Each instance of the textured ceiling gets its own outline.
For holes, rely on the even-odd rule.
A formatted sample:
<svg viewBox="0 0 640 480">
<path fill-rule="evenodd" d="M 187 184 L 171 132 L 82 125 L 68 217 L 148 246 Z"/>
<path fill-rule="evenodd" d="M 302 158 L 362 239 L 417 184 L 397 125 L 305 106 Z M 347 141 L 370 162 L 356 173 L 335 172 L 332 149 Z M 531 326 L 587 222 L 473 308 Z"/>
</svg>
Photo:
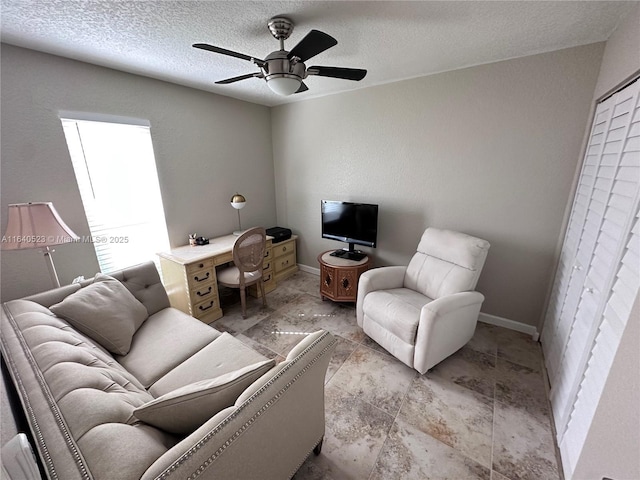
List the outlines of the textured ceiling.
<svg viewBox="0 0 640 480">
<path fill-rule="evenodd" d="M 634 2 L 596 1 L 434 1 L 257 1 L 149 1 L 1 0 L 1 40 L 7 43 L 189 86 L 269 106 L 486 63 L 606 40 Z M 296 27 L 284 46 L 288 51 L 312 29 L 322 30 L 338 39 L 338 45 L 314 57 L 306 65 L 326 65 L 369 69 L 367 77 L 359 82 L 311 76 L 305 81 L 310 91 L 282 98 L 271 92 L 263 80 L 254 78 L 229 85 L 215 85 L 214 81 L 257 71 L 257 67 L 246 61 L 192 48 L 193 43 L 207 43 L 261 58 L 278 48 L 278 43 L 269 33 L 266 24 L 270 17 L 283 14 L 294 21 Z"/>
</svg>

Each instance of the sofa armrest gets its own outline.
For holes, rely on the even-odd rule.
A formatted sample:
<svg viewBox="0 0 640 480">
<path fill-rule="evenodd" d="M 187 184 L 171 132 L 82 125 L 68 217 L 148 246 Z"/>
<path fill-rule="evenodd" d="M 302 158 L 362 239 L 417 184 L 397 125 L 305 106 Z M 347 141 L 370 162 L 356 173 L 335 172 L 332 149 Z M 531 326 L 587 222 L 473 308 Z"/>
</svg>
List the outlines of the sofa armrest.
<svg viewBox="0 0 640 480">
<path fill-rule="evenodd" d="M 362 327 L 364 318 L 363 307 L 364 298 L 368 293 L 379 290 L 385 290 L 397 288 L 402 288 L 404 284 L 404 278 L 407 266 L 389 266 L 387 267 L 381 267 L 369 270 L 363 273 L 360 277 L 358 285 L 356 308 L 357 321 L 359 326 Z"/>
<path fill-rule="evenodd" d="M 474 291 L 470 292 L 462 292 L 444 296 L 427 304 L 422 308 L 418 328 L 415 347 L 414 368 L 423 374 L 429 369 L 465 345 L 473 335 L 484 296 L 480 292 Z"/>
</svg>

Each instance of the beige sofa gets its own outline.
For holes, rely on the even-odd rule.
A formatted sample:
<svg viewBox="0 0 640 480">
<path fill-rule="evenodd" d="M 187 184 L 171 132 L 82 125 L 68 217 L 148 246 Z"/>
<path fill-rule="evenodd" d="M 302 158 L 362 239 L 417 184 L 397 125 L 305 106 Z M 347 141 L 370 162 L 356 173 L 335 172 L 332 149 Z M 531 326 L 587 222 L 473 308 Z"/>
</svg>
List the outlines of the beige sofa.
<svg viewBox="0 0 640 480">
<path fill-rule="evenodd" d="M 102 277 L 3 304 L 1 349 L 24 410 L 39 458 L 49 479 L 85 479 L 290 479 L 314 448 L 319 451 L 324 433 L 324 377 L 336 340 L 328 332 L 320 331 L 307 336 L 277 365 L 228 334 L 220 332 L 169 306 L 168 298 L 152 262 L 111 274 L 115 280 Z M 104 314 L 117 327 L 104 330 Z M 136 319 L 122 318 L 128 307 Z"/>
</svg>

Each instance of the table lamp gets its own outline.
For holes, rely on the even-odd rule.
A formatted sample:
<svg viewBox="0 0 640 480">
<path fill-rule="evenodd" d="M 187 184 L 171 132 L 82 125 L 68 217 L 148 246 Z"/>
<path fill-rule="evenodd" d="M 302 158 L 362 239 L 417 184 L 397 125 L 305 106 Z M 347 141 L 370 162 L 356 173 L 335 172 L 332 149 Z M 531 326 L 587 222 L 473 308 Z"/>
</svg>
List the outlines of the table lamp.
<svg viewBox="0 0 640 480">
<path fill-rule="evenodd" d="M 244 208 L 246 204 L 246 200 L 244 196 L 237 193 L 232 196 L 232 197 L 230 202 L 233 208 L 237 210 L 238 215 L 238 219 L 239 229 L 233 232 L 234 235 L 241 235 L 242 231 L 240 216 L 240 209 Z"/>
<path fill-rule="evenodd" d="M 2 237 L 1 250 L 41 249 L 48 266 L 52 281 L 55 287 L 59 288 L 60 284 L 51 255 L 55 251 L 48 247 L 76 241 L 80 238 L 65 224 L 51 202 L 35 202 L 31 203 L 11 204 L 8 207 L 8 219 L 5 233 Z"/>
</svg>

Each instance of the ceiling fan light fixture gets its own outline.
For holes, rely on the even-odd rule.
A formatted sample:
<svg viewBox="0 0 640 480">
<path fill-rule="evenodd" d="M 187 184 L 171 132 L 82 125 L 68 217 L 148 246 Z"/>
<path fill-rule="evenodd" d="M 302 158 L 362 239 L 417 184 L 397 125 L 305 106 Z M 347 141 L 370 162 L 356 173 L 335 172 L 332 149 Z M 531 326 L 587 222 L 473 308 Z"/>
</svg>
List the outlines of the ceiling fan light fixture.
<svg viewBox="0 0 640 480">
<path fill-rule="evenodd" d="M 294 75 L 284 74 L 277 74 L 266 77 L 267 84 L 274 93 L 284 96 L 288 96 L 295 93 L 300 87 L 302 80 L 300 77 Z"/>
</svg>

